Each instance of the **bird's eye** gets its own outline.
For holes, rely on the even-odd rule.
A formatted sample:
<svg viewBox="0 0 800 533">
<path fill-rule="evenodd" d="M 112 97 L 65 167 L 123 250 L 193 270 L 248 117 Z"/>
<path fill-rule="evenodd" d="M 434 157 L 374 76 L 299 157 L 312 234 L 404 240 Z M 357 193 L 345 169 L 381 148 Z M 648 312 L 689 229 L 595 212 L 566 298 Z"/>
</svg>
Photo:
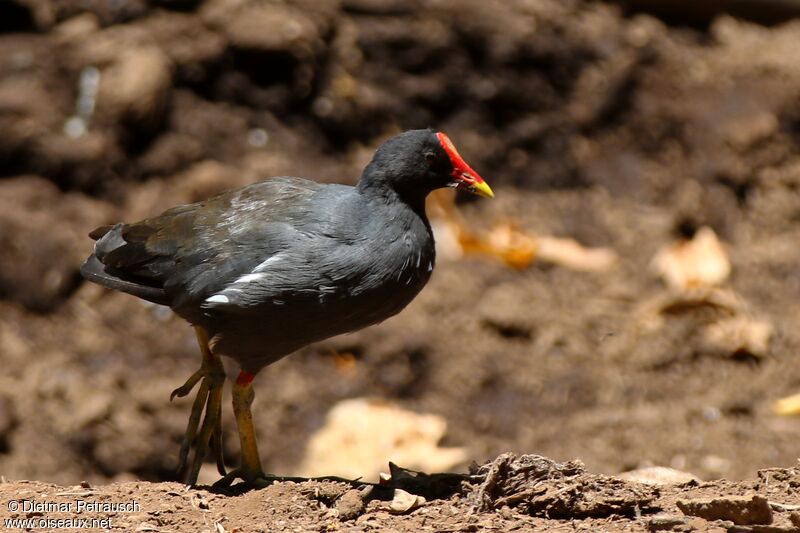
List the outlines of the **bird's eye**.
<svg viewBox="0 0 800 533">
<path fill-rule="evenodd" d="M 431 165 L 435 162 L 436 158 L 435 154 L 431 152 L 427 152 L 424 156 L 426 161 L 429 165 Z"/>
</svg>

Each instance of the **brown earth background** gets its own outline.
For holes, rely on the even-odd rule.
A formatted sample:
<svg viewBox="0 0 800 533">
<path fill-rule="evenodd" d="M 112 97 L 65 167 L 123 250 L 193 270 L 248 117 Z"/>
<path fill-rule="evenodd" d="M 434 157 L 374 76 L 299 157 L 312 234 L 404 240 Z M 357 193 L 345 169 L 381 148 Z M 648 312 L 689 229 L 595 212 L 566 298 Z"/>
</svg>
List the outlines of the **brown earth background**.
<svg viewBox="0 0 800 533">
<path fill-rule="evenodd" d="M 449 134 L 464 157 L 495 189 L 495 201 L 458 200 L 467 225 L 479 232 L 508 221 L 528 234 L 570 237 L 587 246 L 612 248 L 620 257 L 612 270 L 585 273 L 540 262 L 518 271 L 489 256 L 441 257 L 430 285 L 402 314 L 376 327 L 306 348 L 262 372 L 257 380 L 254 410 L 264 467 L 275 473 L 293 473 L 332 405 L 351 397 L 382 398 L 411 411 L 441 415 L 449 425 L 442 445 L 464 447 L 479 464 L 505 451 L 536 453 L 562 462 L 579 458 L 591 472 L 611 475 L 649 465 L 671 466 L 706 479 L 753 479 L 760 468 L 792 466 L 800 455 L 800 419 L 773 414 L 772 403 L 800 390 L 800 20 L 792 21 L 794 2 L 734 2 L 740 11 L 725 13 L 726 2 L 690 9 L 656 1 L 612 4 L 574 0 L 284 0 L 12 0 L 0 4 L 0 410 L 0 473 L 7 478 L 69 484 L 138 480 L 172 481 L 190 401 L 169 402 L 169 393 L 195 370 L 199 360 L 191 328 L 161 308 L 82 282 L 77 269 L 92 245 L 86 234 L 97 225 L 139 218 L 271 175 L 295 175 L 353 184 L 379 142 L 400 130 L 432 126 Z M 714 229 L 730 256 L 732 274 L 724 289 L 735 295 L 737 313 L 770 325 L 767 349 L 709 342 L 705 330 L 731 310 L 715 304 L 664 306 L 671 294 L 650 265 L 659 248 L 704 226 Z M 239 445 L 226 403 L 225 456 L 235 466 Z"/>
</svg>

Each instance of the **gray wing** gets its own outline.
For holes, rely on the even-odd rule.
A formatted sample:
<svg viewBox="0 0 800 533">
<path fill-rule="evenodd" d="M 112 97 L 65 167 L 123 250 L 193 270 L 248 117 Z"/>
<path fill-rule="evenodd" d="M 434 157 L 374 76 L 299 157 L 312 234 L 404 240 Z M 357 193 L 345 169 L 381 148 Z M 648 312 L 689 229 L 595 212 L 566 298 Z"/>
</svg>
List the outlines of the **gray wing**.
<svg viewBox="0 0 800 533">
<path fill-rule="evenodd" d="M 324 186 L 314 182 L 297 178 L 273 178 L 219 195 L 203 202 L 173 208 L 159 216 L 133 224 L 120 224 L 99 228 L 90 235 L 97 240 L 94 251 L 82 268 L 82 272 L 87 279 L 177 309 L 214 305 L 206 300 L 243 276 L 253 272 L 260 264 L 286 249 L 299 238 L 303 238 L 303 228 L 314 212 L 314 195 Z"/>
<path fill-rule="evenodd" d="M 369 264 L 369 258 L 363 258 L 364 220 L 357 218 L 370 213 L 352 208 L 359 200 L 352 187 L 329 185 L 318 191 L 302 209 L 295 208 L 280 221 L 261 228 L 261 235 L 267 234 L 270 242 L 269 253 L 259 253 L 255 262 L 244 252 L 239 252 L 245 261 L 236 263 L 235 276 L 226 278 L 226 282 L 205 298 L 202 304 L 203 309 L 238 314 L 247 314 L 262 306 L 281 306 L 290 302 L 302 306 L 309 301 L 319 302 L 347 292 L 349 288 L 358 283 L 363 270 L 358 267 Z"/>
</svg>

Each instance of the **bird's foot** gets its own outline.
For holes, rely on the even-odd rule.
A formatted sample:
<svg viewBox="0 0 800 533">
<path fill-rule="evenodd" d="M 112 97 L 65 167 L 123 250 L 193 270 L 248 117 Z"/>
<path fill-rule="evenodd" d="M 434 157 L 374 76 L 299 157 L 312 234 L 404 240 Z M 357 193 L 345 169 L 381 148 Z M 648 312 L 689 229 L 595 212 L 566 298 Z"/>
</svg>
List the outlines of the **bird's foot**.
<svg viewBox="0 0 800 533">
<path fill-rule="evenodd" d="M 187 396 L 199 382 L 200 386 L 194 401 L 186 431 L 180 447 L 178 472 L 185 472 L 184 482 L 190 485 L 196 484 L 200 469 L 210 447 L 215 449 L 217 468 L 221 475 L 226 475 L 222 450 L 221 404 L 225 375 L 221 360 L 217 357 L 207 354 L 200 369 L 189 378 L 184 385 L 174 390 L 171 395 L 171 399 Z M 195 453 L 190 469 L 186 469 L 190 447 L 195 446 Z M 199 423 L 202 416 L 202 425 Z"/>
<path fill-rule="evenodd" d="M 248 488 L 264 488 L 277 481 L 281 481 L 284 479 L 277 476 L 269 475 L 264 473 L 259 469 L 253 469 L 242 466 L 235 469 L 224 475 L 224 476 L 212 485 L 216 488 L 228 487 L 237 479 L 241 479 Z"/>
<path fill-rule="evenodd" d="M 301 483 L 311 481 L 324 481 L 341 483 L 345 483 L 355 487 L 362 487 L 365 485 L 376 485 L 376 484 L 364 481 L 359 478 L 353 479 L 345 478 L 338 476 L 321 476 L 315 477 L 293 476 L 281 476 L 266 474 L 259 470 L 249 470 L 243 467 L 239 467 L 230 472 L 212 485 L 216 488 L 228 487 L 237 479 L 241 479 L 246 487 L 255 489 L 264 488 L 276 482 L 290 482 Z"/>
<path fill-rule="evenodd" d="M 207 372 L 205 362 L 204 365 L 187 379 L 187 381 L 181 386 L 173 390 L 170 395 L 170 401 L 173 401 L 177 397 L 181 398 L 187 396 L 191 391 L 204 376 Z"/>
</svg>

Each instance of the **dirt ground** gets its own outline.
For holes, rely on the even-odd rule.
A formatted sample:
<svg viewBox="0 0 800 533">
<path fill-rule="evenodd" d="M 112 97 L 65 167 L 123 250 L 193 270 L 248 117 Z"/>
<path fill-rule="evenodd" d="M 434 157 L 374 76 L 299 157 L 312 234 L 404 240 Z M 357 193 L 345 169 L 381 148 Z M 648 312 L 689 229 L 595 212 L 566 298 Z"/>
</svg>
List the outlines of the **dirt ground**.
<svg viewBox="0 0 800 533">
<path fill-rule="evenodd" d="M 331 0 L 127 0 L 122 2 L 15 0 L 0 5 L 0 350 L 0 474 L 8 481 L 0 486 L 3 501 L 21 494 L 81 493 L 111 501 L 137 498 L 142 512 L 114 516 L 114 528 L 139 531 L 256 530 L 400 530 L 465 531 L 518 529 L 791 531 L 799 487 L 800 419 L 774 414 L 774 401 L 800 391 L 800 69 L 800 20 L 765 26 L 720 14 L 689 26 L 603 3 L 581 1 Z M 497 193 L 492 202 L 458 198 L 463 217 L 476 232 L 509 222 L 526 233 L 573 238 L 586 246 L 611 248 L 620 258 L 609 271 L 584 272 L 540 261 L 518 271 L 489 256 L 441 254 L 431 283 L 401 315 L 372 328 L 305 348 L 258 375 L 254 411 L 264 467 L 277 474 L 294 474 L 332 405 L 347 398 L 381 398 L 414 412 L 437 414 L 448 423 L 442 446 L 462 447 L 475 462 L 493 461 L 500 453 L 539 454 L 563 463 L 578 458 L 592 474 L 570 494 L 639 494 L 633 505 L 585 515 L 576 499 L 562 514 L 531 504 L 541 487 L 495 509 L 475 500 L 483 481 L 465 477 L 458 490 L 402 515 L 389 513 L 385 496 L 364 496 L 367 511 L 347 522 L 332 512 L 344 491 L 340 485 L 282 483 L 254 492 L 188 490 L 174 483 L 178 449 L 191 402 L 168 397 L 200 364 L 192 330 L 162 308 L 82 282 L 77 269 L 91 247 L 86 234 L 98 224 L 141 218 L 262 177 L 290 174 L 353 184 L 379 141 L 400 130 L 429 125 L 446 132 Z M 720 237 L 733 269 L 718 291 L 690 298 L 676 296 L 651 267 L 661 247 L 707 226 Z M 740 525 L 685 517 L 676 500 L 754 493 L 778 504 L 774 525 Z M 689 472 L 704 481 L 642 489 L 602 477 L 656 465 Z M 712 330 L 729 319 L 762 323 L 770 334 L 757 346 Z M 226 407 L 224 449 L 231 466 L 237 463 L 238 441 Z M 651 522 L 658 513 L 684 517 L 675 522 Z M 467 473 L 469 460 L 452 468 Z M 91 488 L 68 488 L 85 480 Z"/>
<path fill-rule="evenodd" d="M 756 480 L 703 482 L 692 480 L 676 484 L 650 485 L 587 473 L 579 462 L 560 464 L 539 456 L 516 456 L 506 454 L 466 475 L 449 475 L 449 479 L 418 479 L 397 496 L 398 488 L 315 481 L 277 482 L 261 490 L 191 488 L 177 483 L 124 482 L 94 487 L 87 483 L 66 487 L 31 481 L 6 482 L 0 485 L 0 518 L 7 528 L 43 529 L 49 527 L 79 527 L 84 530 L 235 532 L 324 531 L 364 532 L 369 531 L 406 532 L 509 531 L 700 531 L 738 533 L 788 533 L 800 530 L 800 469 L 763 469 Z"/>
</svg>

